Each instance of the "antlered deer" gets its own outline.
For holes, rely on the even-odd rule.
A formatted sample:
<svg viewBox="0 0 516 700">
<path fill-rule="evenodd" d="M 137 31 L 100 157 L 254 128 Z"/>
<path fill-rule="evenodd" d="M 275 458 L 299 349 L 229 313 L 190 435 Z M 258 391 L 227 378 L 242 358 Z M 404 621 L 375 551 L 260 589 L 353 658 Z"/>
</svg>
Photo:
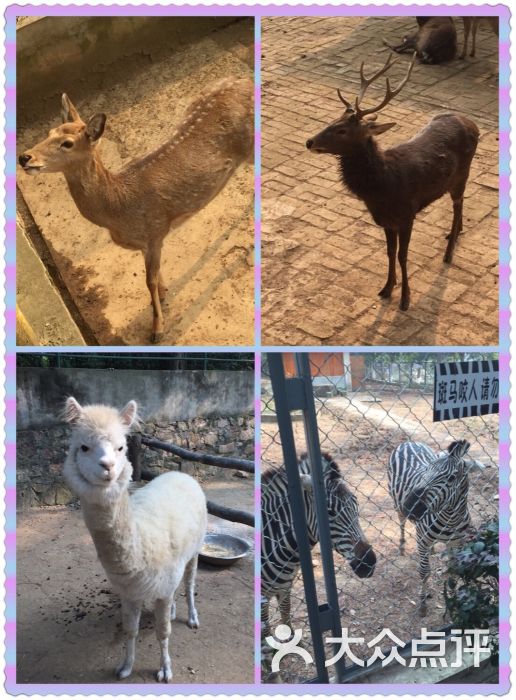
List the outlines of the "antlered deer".
<svg viewBox="0 0 516 700">
<path fill-rule="evenodd" d="M 113 241 L 122 247 L 142 251 L 145 259 L 146 278 L 153 309 L 153 342 L 160 342 L 163 330 L 163 319 L 161 305 L 166 289 L 160 270 L 162 244 L 170 229 L 178 226 L 209 203 L 222 189 L 239 164 L 251 157 L 254 140 L 253 105 L 254 84 L 250 79 L 227 78 L 217 83 L 210 92 L 191 104 L 183 120 L 169 140 L 156 150 L 126 166 L 121 172 L 114 174 L 104 167 L 97 148 L 105 127 L 106 114 L 96 113 L 85 123 L 66 94 L 62 96 L 62 125 L 50 131 L 48 138 L 19 156 L 19 163 L 27 173 L 63 172 L 71 194 L 81 214 L 95 224 L 107 228 Z"/>
<path fill-rule="evenodd" d="M 462 17 L 464 29 L 464 43 L 463 50 L 459 58 L 464 59 L 466 55 L 469 35 L 472 31 L 472 47 L 469 56 L 474 58 L 476 49 L 476 36 L 479 24 L 482 20 L 486 20 L 494 33 L 498 36 L 499 34 L 499 20 L 497 16 L 488 16 L 484 17 Z"/>
<path fill-rule="evenodd" d="M 360 67 L 361 87 L 353 107 L 337 90 L 339 97 L 346 107 L 344 114 L 305 144 L 310 151 L 338 155 L 342 182 L 354 194 L 365 203 L 375 222 L 385 230 L 389 263 L 387 282 L 378 295 L 384 298 L 389 298 L 396 283 L 396 254 L 399 240 L 398 258 L 402 274 L 401 310 L 408 310 L 410 302 L 410 294 L 407 270 L 407 255 L 414 219 L 418 212 L 448 192 L 453 200 L 453 221 L 443 262 L 451 263 L 456 240 L 462 229 L 463 197 L 472 159 L 475 153 L 479 136 L 478 128 L 471 120 L 460 115 L 446 113 L 435 116 L 425 128 L 410 140 L 385 151 L 381 150 L 374 137 L 395 126 L 394 122 L 377 124 L 375 113 L 384 108 L 401 90 L 409 79 L 416 57 L 412 59 L 407 74 L 394 91 L 387 77 L 385 98 L 376 107 L 362 109 L 360 105 L 369 85 L 388 70 L 396 62 L 390 54 L 384 66 L 370 78 L 364 77 L 364 63 Z"/>
<path fill-rule="evenodd" d="M 452 60 L 456 56 L 457 46 L 457 36 L 454 22 L 451 17 L 415 17 L 420 29 L 413 34 L 404 37 L 402 43 L 397 46 L 392 46 L 384 40 L 384 44 L 396 52 L 401 53 L 415 50 L 418 58 L 422 63 L 436 64 Z"/>
</svg>

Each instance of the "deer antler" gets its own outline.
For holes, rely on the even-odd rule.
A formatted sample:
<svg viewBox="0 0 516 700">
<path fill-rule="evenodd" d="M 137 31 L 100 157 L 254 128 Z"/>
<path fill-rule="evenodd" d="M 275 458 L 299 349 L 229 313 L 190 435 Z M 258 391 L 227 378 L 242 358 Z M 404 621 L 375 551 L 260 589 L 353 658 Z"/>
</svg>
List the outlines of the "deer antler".
<svg viewBox="0 0 516 700">
<path fill-rule="evenodd" d="M 363 61 L 360 68 L 361 85 L 359 94 L 356 99 L 355 104 L 355 110 L 356 114 L 359 119 L 365 116 L 379 111 L 389 103 L 402 89 L 409 79 L 416 59 L 416 53 L 414 53 L 405 78 L 401 81 L 395 90 L 391 90 L 389 78 L 386 78 L 386 95 L 380 104 L 376 107 L 360 110 L 359 106 L 369 85 L 386 72 L 399 58 L 393 59 L 392 52 L 388 57 L 385 65 L 370 78 L 365 78 L 363 70 L 365 65 Z"/>
</svg>

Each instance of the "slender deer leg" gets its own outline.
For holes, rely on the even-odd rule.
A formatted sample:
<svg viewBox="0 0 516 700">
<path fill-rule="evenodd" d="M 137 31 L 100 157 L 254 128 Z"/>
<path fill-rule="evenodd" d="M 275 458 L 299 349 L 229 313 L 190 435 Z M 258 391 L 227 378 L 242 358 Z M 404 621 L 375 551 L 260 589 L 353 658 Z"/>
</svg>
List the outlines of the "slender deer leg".
<svg viewBox="0 0 516 700">
<path fill-rule="evenodd" d="M 397 234 L 395 230 L 391 229 L 385 229 L 387 248 L 389 263 L 388 277 L 385 285 L 379 293 L 379 296 L 383 298 L 390 298 L 393 288 L 396 284 L 396 263 L 397 241 Z"/>
<path fill-rule="evenodd" d="M 153 310 L 153 322 L 152 343 L 159 343 L 162 337 L 163 331 L 163 319 L 160 301 L 159 288 L 160 263 L 161 257 L 161 240 L 159 244 L 155 244 L 148 248 L 145 254 L 146 280 L 148 289 L 150 293 Z"/>
<path fill-rule="evenodd" d="M 472 48 L 470 53 L 470 57 L 474 57 L 476 52 L 476 37 L 478 26 L 479 19 L 475 18 L 473 19 L 472 20 Z"/>
<path fill-rule="evenodd" d="M 161 664 L 156 676 L 158 681 L 170 682 L 173 675 L 171 665 L 171 661 L 169 653 L 169 641 L 171 630 L 171 624 L 170 619 L 171 613 L 171 609 L 173 598 L 166 599 L 158 599 L 155 604 L 155 611 L 154 609 L 156 634 L 160 646 L 161 658 Z"/>
<path fill-rule="evenodd" d="M 163 301 L 165 297 L 167 291 L 168 291 L 162 275 L 161 271 L 159 272 L 158 281 L 158 292 L 160 301 Z"/>
<path fill-rule="evenodd" d="M 445 263 L 451 263 L 456 242 L 459 234 L 462 229 L 463 196 L 461 194 L 460 198 L 453 200 L 453 220 L 450 234 L 449 234 L 447 247 L 443 259 Z"/>
<path fill-rule="evenodd" d="M 399 231 L 399 245 L 398 258 L 402 274 L 402 291 L 401 296 L 400 309 L 404 311 L 408 309 L 410 304 L 410 292 L 408 280 L 407 265 L 407 258 L 413 223 L 411 220 L 409 223 L 402 226 Z"/>
<path fill-rule="evenodd" d="M 470 32 L 472 19 L 471 18 L 463 17 L 464 33 L 464 43 L 462 52 L 459 58 L 464 59 L 466 55 L 467 51 L 467 47 L 469 35 Z"/>
<path fill-rule="evenodd" d="M 400 527 L 400 536 L 399 551 L 400 555 L 405 555 L 405 529 L 406 517 L 398 512 L 398 515 Z"/>
<path fill-rule="evenodd" d="M 122 598 L 121 602 L 122 610 L 122 624 L 125 637 L 125 656 L 123 660 L 116 669 L 116 674 L 119 679 L 126 678 L 131 674 L 135 658 L 135 645 L 139 627 L 140 616 L 142 607 L 142 602 L 135 602 Z"/>
<path fill-rule="evenodd" d="M 188 627 L 195 629 L 199 627 L 199 621 L 197 612 L 195 606 L 195 580 L 198 560 L 197 555 L 186 564 L 184 577 L 186 597 L 187 597 L 188 613 Z"/>
</svg>

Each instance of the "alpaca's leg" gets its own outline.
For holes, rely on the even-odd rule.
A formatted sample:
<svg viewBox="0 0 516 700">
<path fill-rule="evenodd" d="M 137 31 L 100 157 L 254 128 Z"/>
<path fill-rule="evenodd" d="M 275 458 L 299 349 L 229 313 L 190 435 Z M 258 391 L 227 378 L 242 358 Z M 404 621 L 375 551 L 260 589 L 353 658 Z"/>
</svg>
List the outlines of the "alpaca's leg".
<svg viewBox="0 0 516 700">
<path fill-rule="evenodd" d="M 191 628 L 199 628 L 199 621 L 197 612 L 195 606 L 195 581 L 198 558 L 196 554 L 187 564 L 185 568 L 184 578 L 188 609 L 188 626 Z"/>
<path fill-rule="evenodd" d="M 171 607 L 171 611 L 170 618 L 172 621 L 176 619 L 176 604 L 174 598 L 172 601 Z"/>
<path fill-rule="evenodd" d="M 122 598 L 121 602 L 122 608 L 122 624 L 125 635 L 125 658 L 119 665 L 116 670 L 116 674 L 119 679 L 126 678 L 131 674 L 135 658 L 135 645 L 138 632 L 142 603 L 132 601 Z"/>
<path fill-rule="evenodd" d="M 156 635 L 160 646 L 161 660 L 160 668 L 157 673 L 157 681 L 171 682 L 173 673 L 172 675 L 171 661 L 169 653 L 169 639 L 171 631 L 171 625 L 170 620 L 173 598 L 167 599 L 157 599 L 154 610 Z"/>
</svg>

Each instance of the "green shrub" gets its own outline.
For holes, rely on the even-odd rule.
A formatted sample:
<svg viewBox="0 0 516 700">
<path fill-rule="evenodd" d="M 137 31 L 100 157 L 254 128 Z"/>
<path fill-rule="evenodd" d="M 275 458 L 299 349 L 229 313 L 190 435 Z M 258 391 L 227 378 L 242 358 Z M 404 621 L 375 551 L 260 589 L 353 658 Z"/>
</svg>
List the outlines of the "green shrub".
<svg viewBox="0 0 516 700">
<path fill-rule="evenodd" d="M 473 538 L 459 549 L 454 550 L 448 560 L 447 571 L 448 576 L 444 586 L 444 596 L 447 610 L 454 624 L 461 629 L 489 629 L 489 642 L 492 663 L 496 664 L 498 657 L 499 595 L 499 529 L 497 520 L 492 520 L 482 525 Z"/>
</svg>

